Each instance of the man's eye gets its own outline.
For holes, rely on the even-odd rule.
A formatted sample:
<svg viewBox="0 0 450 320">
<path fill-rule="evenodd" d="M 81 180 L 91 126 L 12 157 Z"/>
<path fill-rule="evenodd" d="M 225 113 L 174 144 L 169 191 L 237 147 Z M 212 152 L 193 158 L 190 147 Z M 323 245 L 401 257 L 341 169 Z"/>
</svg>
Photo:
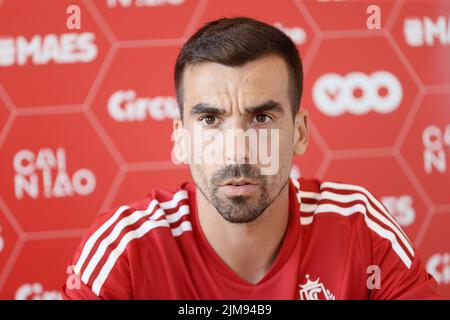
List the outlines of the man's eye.
<svg viewBox="0 0 450 320">
<path fill-rule="evenodd" d="M 259 123 L 265 123 L 271 120 L 271 118 L 266 114 L 260 114 L 256 116 L 255 115 L 254 121 L 258 122 Z"/>
<path fill-rule="evenodd" d="M 206 125 L 209 126 L 216 124 L 216 120 L 217 120 L 215 116 L 209 115 L 207 116 L 205 116 L 200 119 L 201 122 Z"/>
</svg>

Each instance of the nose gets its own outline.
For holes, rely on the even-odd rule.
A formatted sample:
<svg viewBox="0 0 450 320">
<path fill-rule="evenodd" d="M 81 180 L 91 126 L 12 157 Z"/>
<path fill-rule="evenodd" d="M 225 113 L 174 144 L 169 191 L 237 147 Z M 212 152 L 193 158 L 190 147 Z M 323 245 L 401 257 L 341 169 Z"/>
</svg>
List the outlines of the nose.
<svg viewBox="0 0 450 320">
<path fill-rule="evenodd" d="M 233 117 L 230 121 L 230 125 L 226 127 L 225 131 L 225 146 L 226 164 L 249 164 L 250 157 L 251 145 L 257 143 L 255 133 L 250 131 L 252 129 L 248 129 L 243 120 L 239 117 Z"/>
</svg>

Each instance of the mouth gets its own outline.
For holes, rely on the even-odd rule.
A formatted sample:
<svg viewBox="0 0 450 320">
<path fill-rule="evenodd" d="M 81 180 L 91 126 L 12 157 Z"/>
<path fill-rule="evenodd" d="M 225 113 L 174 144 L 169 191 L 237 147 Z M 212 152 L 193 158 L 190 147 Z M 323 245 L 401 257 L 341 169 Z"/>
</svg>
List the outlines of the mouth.
<svg viewBox="0 0 450 320">
<path fill-rule="evenodd" d="M 255 193 L 257 188 L 257 184 L 253 181 L 248 179 L 232 179 L 227 181 L 219 187 L 224 192 L 226 196 L 232 197 L 239 196 L 250 196 L 254 193 Z"/>
<path fill-rule="evenodd" d="M 256 183 L 251 180 L 247 179 L 230 179 L 232 180 L 228 180 L 220 186 L 237 186 L 252 185 L 256 185 Z"/>
</svg>

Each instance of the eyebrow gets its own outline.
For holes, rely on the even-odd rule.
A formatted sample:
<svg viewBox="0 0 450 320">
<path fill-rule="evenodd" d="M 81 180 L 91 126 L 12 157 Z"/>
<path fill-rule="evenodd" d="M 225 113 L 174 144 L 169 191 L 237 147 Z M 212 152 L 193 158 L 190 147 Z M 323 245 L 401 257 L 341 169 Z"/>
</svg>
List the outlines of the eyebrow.
<svg viewBox="0 0 450 320">
<path fill-rule="evenodd" d="M 200 102 L 193 106 L 190 111 L 191 115 L 206 114 L 225 114 L 226 111 L 223 109 L 218 108 L 212 104 Z"/>
<path fill-rule="evenodd" d="M 246 114 L 257 114 L 263 112 L 272 111 L 282 113 L 283 115 L 284 111 L 280 103 L 273 100 L 269 100 L 265 102 L 254 106 L 245 107 Z M 214 105 L 207 103 L 200 102 L 193 106 L 190 111 L 191 115 L 206 114 L 216 114 L 221 115 L 226 113 L 227 110 L 219 108 Z"/>
<path fill-rule="evenodd" d="M 283 108 L 282 108 L 280 103 L 272 100 L 268 100 L 268 101 L 258 105 L 245 108 L 247 114 L 255 114 L 263 112 L 272 111 L 277 112 L 281 114 L 285 113 L 284 112 Z"/>
</svg>

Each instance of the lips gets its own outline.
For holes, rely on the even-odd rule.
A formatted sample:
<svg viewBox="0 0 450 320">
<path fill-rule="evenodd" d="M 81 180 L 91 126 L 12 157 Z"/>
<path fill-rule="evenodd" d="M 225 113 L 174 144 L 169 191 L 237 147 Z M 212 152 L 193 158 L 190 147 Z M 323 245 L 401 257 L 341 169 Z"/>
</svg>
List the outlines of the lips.
<svg viewBox="0 0 450 320">
<path fill-rule="evenodd" d="M 222 186 L 239 186 L 250 185 L 254 185 L 256 184 L 252 181 L 248 179 L 233 179 L 225 182 Z"/>
<path fill-rule="evenodd" d="M 233 179 L 227 181 L 219 188 L 225 195 L 229 197 L 240 196 L 250 196 L 255 193 L 257 188 L 256 184 L 252 181 L 248 179 Z"/>
</svg>

